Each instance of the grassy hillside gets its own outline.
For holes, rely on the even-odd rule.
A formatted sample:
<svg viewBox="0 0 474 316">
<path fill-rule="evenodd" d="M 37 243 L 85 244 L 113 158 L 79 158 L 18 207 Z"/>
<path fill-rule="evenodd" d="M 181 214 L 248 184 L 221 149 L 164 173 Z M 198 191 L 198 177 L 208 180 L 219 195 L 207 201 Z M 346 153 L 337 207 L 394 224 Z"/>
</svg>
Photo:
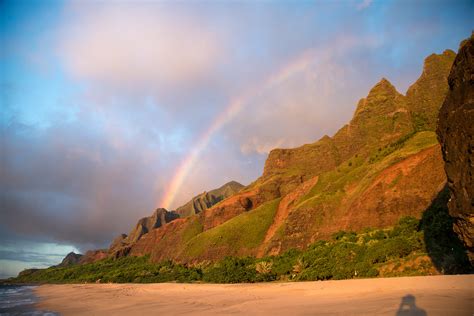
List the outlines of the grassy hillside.
<svg viewBox="0 0 474 316">
<path fill-rule="evenodd" d="M 290 149 L 276 149 L 271 151 L 265 164 L 263 176 L 241 191 L 256 206 L 267 201 L 282 198 L 300 189 L 306 181 L 318 177 L 316 185 L 305 195 L 292 203 L 284 221 L 273 238 L 263 246 L 266 253 L 277 253 L 294 247 L 303 248 L 315 240 L 326 238 L 339 229 L 359 230 L 365 227 L 382 227 L 393 225 L 402 216 L 411 215 L 419 218 L 443 186 L 445 179 L 441 156 L 435 134 L 428 128 L 421 128 L 417 122 L 417 115 L 424 110 L 428 112 L 430 127 L 432 117 L 436 117 L 447 87 L 447 76 L 454 57 L 451 52 L 444 53 L 426 58 L 422 76 L 411 87 L 409 96 L 401 95 L 388 80 L 383 79 L 372 88 L 366 98 L 361 99 L 350 122 L 339 130 L 333 137 L 324 136 L 317 142 Z M 206 217 L 227 216 L 225 220 L 249 210 L 228 205 L 232 213 L 223 208 L 217 212 L 207 212 Z M 417 102 L 421 98 L 423 102 L 421 108 Z M 380 178 L 391 179 L 391 184 Z M 420 179 L 429 180 L 425 184 Z"/>
<path fill-rule="evenodd" d="M 372 153 L 367 160 L 357 154 L 334 170 L 322 174 L 319 178 L 317 185 L 312 188 L 309 193 L 302 197 L 298 202 L 296 207 L 303 206 L 312 206 L 317 205 L 325 200 L 331 200 L 338 197 L 340 198 L 348 186 L 355 184 L 357 186 L 352 189 L 356 194 L 369 185 L 371 181 L 383 170 L 400 161 L 422 150 L 438 144 L 435 132 L 421 132 L 414 134 L 409 134 L 390 144 L 376 149 Z"/>
<path fill-rule="evenodd" d="M 267 253 L 295 248 L 302 248 L 316 240 L 327 238 L 340 229 L 346 229 L 359 231 L 367 227 L 381 227 L 393 225 L 400 217 L 410 215 L 419 218 L 445 183 L 444 171 L 438 144 L 434 132 L 426 131 L 406 135 L 386 145 L 374 149 L 366 155 L 356 154 L 331 171 L 320 174 L 317 183 L 304 195 L 295 202 L 279 232 L 267 246 Z"/>
<path fill-rule="evenodd" d="M 135 256 L 151 254 L 152 261 L 159 262 L 165 259 L 172 259 L 184 262 L 214 261 L 230 256 L 277 254 L 293 248 L 305 249 L 312 242 L 330 237 L 333 233 L 343 229 L 359 231 L 367 227 L 386 227 L 392 225 L 402 216 L 411 215 L 420 218 L 422 213 L 429 205 L 445 179 L 441 158 L 436 156 L 439 151 L 435 134 L 427 131 L 405 135 L 384 146 L 375 148 L 364 156 L 357 154 L 351 157 L 332 170 L 322 173 L 314 186 L 306 193 L 288 205 L 289 212 L 269 240 L 264 243 L 267 231 L 272 224 L 281 199 L 276 197 L 209 229 L 204 228 L 203 219 L 207 216 L 218 216 L 207 211 L 202 214 L 189 217 L 184 222 L 176 221 L 154 232 L 136 244 L 131 250 L 131 254 Z M 259 189 L 258 196 L 265 199 L 270 199 L 271 193 L 279 190 L 275 185 L 275 177 L 285 179 L 286 174 L 281 174 L 255 185 Z M 424 176 L 430 182 L 426 183 L 420 180 L 418 168 Z M 377 206 L 363 205 L 367 201 L 375 201 Z M 431 149 L 427 158 L 418 158 Z M 231 212 L 226 206 L 221 212 Z M 390 183 L 379 183 L 391 178 Z M 399 167 L 400 171 L 390 171 Z M 236 203 L 241 203 L 241 199 L 236 199 Z M 383 189 L 374 191 L 374 187 Z M 431 179 L 428 173 L 433 173 Z"/>
<path fill-rule="evenodd" d="M 446 84 L 446 79 L 457 54 L 450 50 L 445 50 L 442 55 L 433 54 L 426 58 L 423 71 L 420 77 L 408 90 L 406 95 L 407 99 L 407 104 L 410 110 L 414 125 L 415 131 L 428 130 L 435 131 L 438 117 L 438 113 L 445 98 L 448 88 Z"/>
<path fill-rule="evenodd" d="M 275 149 L 270 152 L 261 177 L 245 188 L 219 201 L 207 193 L 189 202 L 183 210 L 182 215 L 192 215 L 172 222 L 148 233 L 140 240 L 126 249 L 121 249 L 117 256 L 139 256 L 150 254 L 152 261 L 159 262 L 164 259 L 172 259 L 187 263 L 207 260 L 216 261 L 230 255 L 245 255 L 262 256 L 281 253 L 294 248 L 305 249 L 314 242 L 327 239 L 340 229 L 359 232 L 368 227 L 381 228 L 393 226 L 403 216 L 421 217 L 445 184 L 446 180 L 441 153 L 434 133 L 431 128 L 448 85 L 446 79 L 454 56 L 452 51 L 426 58 L 422 76 L 411 86 L 407 96 L 402 95 L 387 79 L 380 80 L 358 104 L 351 120 L 332 137 L 326 136 L 313 143 L 290 149 Z M 423 111 L 427 112 L 422 125 L 418 120 Z M 218 203 L 206 203 L 212 200 Z"/>
<path fill-rule="evenodd" d="M 179 264 L 168 260 L 153 264 L 148 256 L 107 259 L 92 263 L 67 267 L 59 267 L 23 272 L 19 277 L 8 280 L 9 282 L 44 283 L 52 283 L 115 282 L 119 283 L 132 282 L 146 283 L 153 282 L 201 282 L 224 283 L 255 282 L 281 280 L 285 281 L 345 279 L 384 276 L 429 275 L 438 273 L 439 264 L 443 264 L 443 273 L 466 273 L 472 271 L 462 246 L 452 230 L 452 219 L 448 216 L 446 205 L 448 194 L 444 194 L 420 221 L 412 217 L 403 217 L 394 227 L 383 229 L 366 229 L 359 233 L 340 231 L 334 234 L 331 239 L 318 241 L 304 251 L 292 249 L 280 255 L 257 259 L 250 257 L 227 257 L 215 263 L 205 262 L 192 265 Z M 261 209 L 261 213 L 269 212 L 277 202 L 275 201 Z M 243 243 L 250 245 L 254 242 L 247 241 Z"/>
<path fill-rule="evenodd" d="M 279 202 L 279 198 L 268 202 L 257 208 L 248 212 L 235 217 L 223 224 L 201 233 L 196 236 L 186 243 L 186 246 L 181 257 L 199 259 L 204 257 L 212 259 L 220 254 L 235 255 L 249 253 L 260 245 L 268 228 L 271 224 Z"/>
</svg>

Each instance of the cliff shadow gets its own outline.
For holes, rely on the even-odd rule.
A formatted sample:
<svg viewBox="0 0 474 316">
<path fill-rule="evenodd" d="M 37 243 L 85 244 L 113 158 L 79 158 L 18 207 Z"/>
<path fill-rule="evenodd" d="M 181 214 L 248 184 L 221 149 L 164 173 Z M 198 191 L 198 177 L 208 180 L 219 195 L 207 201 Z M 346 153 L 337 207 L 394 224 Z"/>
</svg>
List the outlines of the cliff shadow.
<svg viewBox="0 0 474 316">
<path fill-rule="evenodd" d="M 396 316 L 426 316 L 427 314 L 425 310 L 421 308 L 416 305 L 416 299 L 414 295 L 409 294 L 401 298 L 402 299 L 399 308 L 396 313 Z"/>
<path fill-rule="evenodd" d="M 437 270 L 444 274 L 457 274 L 470 273 L 474 270 L 468 259 L 467 250 L 457 235 L 453 230 L 453 224 L 454 220 L 449 214 L 447 204 L 451 195 L 446 185 L 438 194 L 429 207 L 422 215 L 421 226 L 424 232 L 424 238 L 427 252 Z"/>
</svg>

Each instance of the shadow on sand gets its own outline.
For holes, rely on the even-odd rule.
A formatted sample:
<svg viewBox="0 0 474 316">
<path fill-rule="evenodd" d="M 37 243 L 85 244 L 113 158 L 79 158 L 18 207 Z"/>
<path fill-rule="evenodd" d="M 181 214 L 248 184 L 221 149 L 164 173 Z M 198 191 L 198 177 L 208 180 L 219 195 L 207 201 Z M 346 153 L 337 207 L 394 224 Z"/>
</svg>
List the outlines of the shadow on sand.
<svg viewBox="0 0 474 316">
<path fill-rule="evenodd" d="M 427 315 L 426 311 L 417 306 L 416 305 L 416 299 L 414 295 L 408 294 L 402 298 L 399 308 L 396 313 L 396 316 L 425 316 Z"/>
<path fill-rule="evenodd" d="M 447 185 L 438 195 L 427 210 L 423 214 L 421 223 L 421 227 L 424 232 L 424 236 L 427 252 L 436 268 L 440 272 L 444 274 L 457 274 L 472 273 L 474 269 L 470 263 L 467 254 L 467 250 L 457 236 L 453 229 L 453 219 L 449 214 L 447 205 L 450 195 Z"/>
</svg>

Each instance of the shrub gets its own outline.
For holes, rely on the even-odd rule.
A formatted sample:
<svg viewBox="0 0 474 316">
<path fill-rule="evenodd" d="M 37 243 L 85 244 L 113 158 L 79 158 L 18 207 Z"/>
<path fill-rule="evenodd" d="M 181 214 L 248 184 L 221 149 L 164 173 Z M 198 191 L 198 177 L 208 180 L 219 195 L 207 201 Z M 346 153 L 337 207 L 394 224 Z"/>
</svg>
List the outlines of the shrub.
<svg viewBox="0 0 474 316">
<path fill-rule="evenodd" d="M 434 264 L 429 260 L 420 265 L 403 268 L 403 264 L 428 251 L 436 267 L 442 272 L 455 273 L 472 271 L 458 239 L 452 231 L 452 221 L 444 204 L 439 207 L 436 203 L 424 214 L 422 226 L 414 217 L 404 217 L 391 229 L 366 229 L 360 234 L 342 231 L 333 234 L 330 241 L 320 240 L 310 245 L 305 251 L 293 249 L 287 251 L 281 255 L 259 259 L 248 257 L 243 258 L 227 257 L 215 263 L 209 261 L 191 265 L 178 264 L 170 260 L 154 263 L 150 262 L 149 256 L 108 259 L 88 264 L 65 267 L 53 267 L 45 269 L 34 269 L 22 272 L 13 282 L 38 282 L 61 283 L 86 282 L 138 282 L 142 283 L 175 281 L 180 282 L 192 282 L 203 281 L 217 283 L 264 282 L 278 279 L 285 280 L 318 280 L 341 279 L 364 277 L 375 277 L 388 266 L 392 270 L 391 275 L 416 275 L 429 273 Z"/>
<path fill-rule="evenodd" d="M 256 272 L 254 263 L 252 258 L 246 257 L 247 258 L 226 257 L 221 261 L 216 264 L 204 273 L 204 281 L 208 282 L 217 283 L 234 283 L 251 282 L 255 282 L 256 278 Z"/>
<path fill-rule="evenodd" d="M 298 258 L 301 254 L 301 251 L 296 249 L 291 249 L 280 255 L 273 258 L 272 272 L 281 277 L 279 278 L 290 276 L 293 272 L 294 265 L 296 264 Z"/>
<path fill-rule="evenodd" d="M 419 220 L 413 217 L 409 216 L 407 216 L 400 218 L 400 219 L 396 226 L 394 227 L 390 233 L 390 237 L 403 236 L 408 236 L 417 231 L 418 231 L 420 225 Z"/>
</svg>

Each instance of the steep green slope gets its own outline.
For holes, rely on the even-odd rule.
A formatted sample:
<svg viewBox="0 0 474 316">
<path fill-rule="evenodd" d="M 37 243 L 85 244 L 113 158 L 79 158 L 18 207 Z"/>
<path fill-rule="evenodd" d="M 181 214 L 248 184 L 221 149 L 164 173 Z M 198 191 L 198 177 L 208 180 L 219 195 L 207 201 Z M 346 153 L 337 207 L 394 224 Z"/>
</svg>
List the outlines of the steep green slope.
<svg viewBox="0 0 474 316">
<path fill-rule="evenodd" d="M 369 157 L 365 158 L 355 155 L 335 169 L 321 174 L 316 185 L 297 201 L 293 205 L 286 220 L 282 222 L 280 230 L 266 247 L 266 253 L 274 254 L 292 248 L 303 248 L 315 240 L 327 238 L 333 233 L 341 229 L 361 230 L 365 227 L 381 227 L 388 226 L 402 216 L 411 215 L 419 218 L 445 183 L 445 178 L 436 137 L 433 132 L 421 132 L 376 150 Z"/>
<path fill-rule="evenodd" d="M 358 155 L 353 157 L 341 165 L 336 169 L 322 174 L 319 179 L 317 185 L 312 188 L 311 191 L 299 200 L 295 208 L 302 206 L 315 205 L 319 204 L 318 200 L 326 200 L 339 193 L 345 191 L 348 186 L 355 185 L 351 189 L 355 194 L 359 193 L 369 186 L 369 185 L 381 171 L 408 157 L 417 153 L 424 149 L 431 147 L 438 144 L 435 132 L 421 132 L 416 134 L 410 134 L 391 144 L 381 147 L 373 152 L 369 159 L 360 158 Z"/>
<path fill-rule="evenodd" d="M 418 131 L 425 130 L 435 131 L 438 117 L 438 113 L 448 90 L 447 77 L 457 54 L 450 50 L 446 50 L 441 54 L 433 54 L 426 58 L 421 76 L 408 90 L 406 94 L 407 104 L 413 119 L 414 128 Z"/>
<path fill-rule="evenodd" d="M 272 221 L 279 203 L 279 198 L 268 202 L 253 210 L 235 217 L 223 224 L 201 233 L 196 236 L 187 242 L 180 258 L 189 260 L 212 259 L 220 258 L 224 255 L 246 255 L 255 254 L 256 250 L 263 240 L 266 232 Z"/>
<path fill-rule="evenodd" d="M 401 95 L 390 82 L 384 78 L 371 89 L 366 97 L 360 100 L 350 122 L 339 130 L 333 137 L 325 136 L 316 142 L 291 149 L 275 149 L 270 152 L 261 177 L 251 184 L 210 207 L 206 203 L 212 199 L 207 193 L 192 200 L 181 209 L 182 215 L 193 215 L 172 222 L 151 231 L 120 255 L 150 255 L 155 263 L 167 258 L 189 263 L 202 260 L 217 260 L 229 255 L 276 255 L 292 248 L 304 249 L 313 242 L 327 238 L 340 229 L 359 231 L 367 227 L 383 228 L 394 225 L 400 217 L 408 215 L 420 218 L 446 182 L 440 150 L 433 132 L 429 131 L 431 117 L 437 115 L 442 95 L 447 88 L 448 68 L 454 57 L 449 51 L 439 55 L 432 55 L 426 59 L 422 76 L 410 87 L 408 96 Z M 426 113 L 423 125 L 418 124 L 421 113 Z"/>
<path fill-rule="evenodd" d="M 315 181 L 315 186 L 300 199 L 285 201 L 289 204 L 275 211 L 275 217 L 265 229 L 272 227 L 272 232 L 264 237 L 265 244 L 260 245 L 259 255 L 280 253 L 291 248 L 304 248 L 316 240 L 326 238 L 339 229 L 350 229 L 359 230 L 369 226 L 382 227 L 393 225 L 401 216 L 411 215 L 419 218 L 446 182 L 439 147 L 433 132 L 418 132 L 412 114 L 424 110 L 437 112 L 439 98 L 427 98 L 423 106 L 417 109 L 413 104 L 415 97 L 408 98 L 399 93 L 388 80 L 383 79 L 370 90 L 367 96 L 359 101 L 352 120 L 332 137 L 325 136 L 316 142 L 292 149 L 276 149 L 271 151 L 265 165 L 263 175 L 250 185 L 223 201 L 199 214 L 199 220 L 203 226 L 203 232 L 191 240 L 193 245 L 178 245 L 178 249 L 186 249 L 178 258 L 188 261 L 198 259 L 217 259 L 236 252 L 236 247 L 242 248 L 241 254 L 255 254 L 245 245 L 235 241 L 245 225 L 243 218 L 268 202 L 284 198 L 302 190 L 308 181 Z M 440 86 L 446 88 L 447 66 L 452 61 L 453 55 L 446 53 L 430 56 L 425 62 L 423 74 L 410 90 L 412 95 L 438 95 Z M 161 250 L 152 253 L 156 260 L 166 258 Z M 233 226 L 234 220 L 239 221 L 240 229 L 228 229 Z"/>
<path fill-rule="evenodd" d="M 441 263 L 444 273 L 454 274 L 473 272 L 462 247 L 452 230 L 452 220 L 447 214 L 446 204 L 448 195 L 444 194 L 439 205 L 430 210 L 429 214 L 420 221 L 410 217 L 402 218 L 395 226 L 382 229 L 367 229 L 360 233 L 340 231 L 327 240 L 317 242 L 309 246 L 307 250 L 302 252 L 293 250 L 277 256 L 259 259 L 228 257 L 215 263 L 203 262 L 199 264 L 185 265 L 166 260 L 156 263 L 150 261 L 149 256 L 106 259 L 98 262 L 81 265 L 51 267 L 46 269 L 34 269 L 22 271 L 17 278 L 9 279 L 10 283 L 105 283 L 112 282 L 123 283 L 136 282 L 140 283 L 163 282 L 201 282 L 224 283 L 257 282 L 279 280 L 287 281 L 344 279 L 386 276 L 427 275 L 438 274 L 437 265 Z M 429 259 L 432 251 L 436 253 L 436 260 Z"/>
</svg>

